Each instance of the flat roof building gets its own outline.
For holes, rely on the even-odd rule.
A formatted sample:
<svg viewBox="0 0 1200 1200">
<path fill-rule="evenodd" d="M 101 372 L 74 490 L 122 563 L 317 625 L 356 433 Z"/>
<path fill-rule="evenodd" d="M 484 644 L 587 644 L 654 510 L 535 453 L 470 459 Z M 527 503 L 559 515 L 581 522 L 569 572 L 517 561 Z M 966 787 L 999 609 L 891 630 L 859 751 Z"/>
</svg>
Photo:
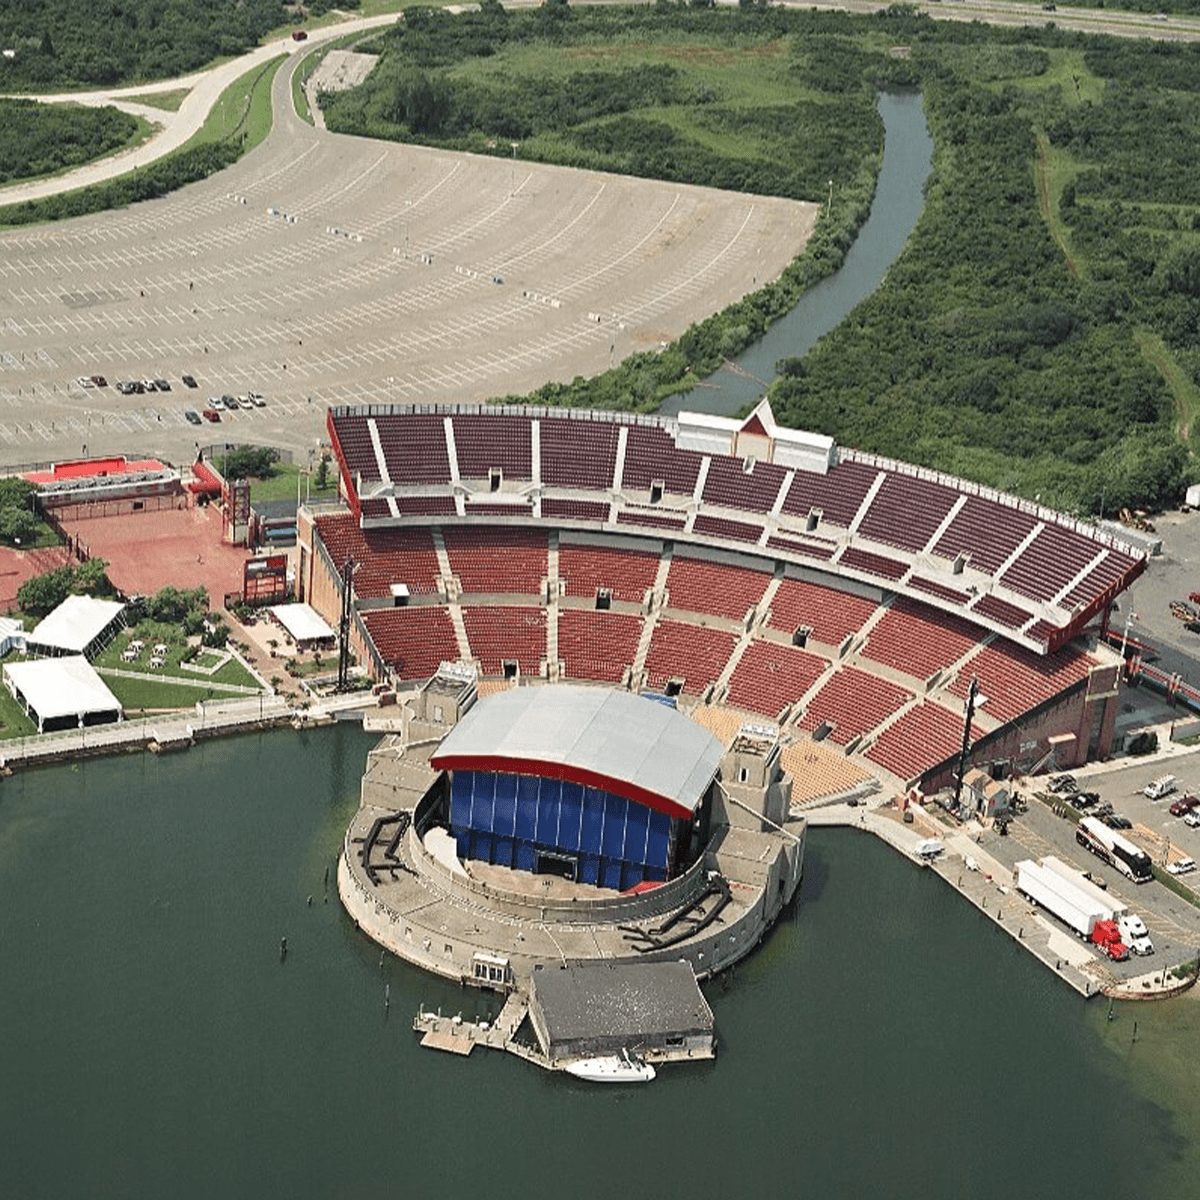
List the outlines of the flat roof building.
<svg viewBox="0 0 1200 1200">
<path fill-rule="evenodd" d="M 629 1053 L 704 1058 L 712 1056 L 714 1047 L 714 1019 L 689 963 L 680 960 L 632 963 L 589 963 L 536 967 L 531 975 L 530 1018 L 542 1051 L 551 1062 L 588 1057 Z"/>
</svg>

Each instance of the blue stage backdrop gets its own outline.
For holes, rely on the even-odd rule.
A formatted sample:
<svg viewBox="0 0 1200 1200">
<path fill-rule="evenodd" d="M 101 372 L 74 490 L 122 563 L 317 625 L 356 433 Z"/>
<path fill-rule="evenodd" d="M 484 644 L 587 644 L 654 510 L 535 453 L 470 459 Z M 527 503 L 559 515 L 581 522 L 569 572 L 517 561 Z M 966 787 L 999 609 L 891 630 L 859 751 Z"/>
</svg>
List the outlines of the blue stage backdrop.
<svg viewBox="0 0 1200 1200">
<path fill-rule="evenodd" d="M 539 870 L 539 855 L 554 855 L 556 873 L 567 873 L 573 861 L 573 876 L 581 881 L 623 891 L 643 881 L 666 880 L 675 839 L 671 817 L 611 793 L 555 779 L 488 772 L 455 771 L 452 780 L 450 825 L 461 857 L 529 871 Z"/>
</svg>

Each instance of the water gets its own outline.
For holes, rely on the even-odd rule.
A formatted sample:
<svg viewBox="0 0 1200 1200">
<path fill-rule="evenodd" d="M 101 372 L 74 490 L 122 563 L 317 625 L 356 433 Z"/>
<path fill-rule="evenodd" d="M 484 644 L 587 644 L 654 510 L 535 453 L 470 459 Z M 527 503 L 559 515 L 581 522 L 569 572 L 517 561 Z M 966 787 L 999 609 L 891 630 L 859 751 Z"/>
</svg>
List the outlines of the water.
<svg viewBox="0 0 1200 1200">
<path fill-rule="evenodd" d="M 880 93 L 878 105 L 885 129 L 884 153 L 871 210 L 839 270 L 806 292 L 794 308 L 735 361 L 752 379 L 722 368 L 702 387 L 668 398 L 659 410 L 672 416 L 683 410 L 728 415 L 761 398 L 765 385 L 775 377 L 775 365 L 781 358 L 802 356 L 877 288 L 902 251 L 924 207 L 923 189 L 931 168 L 933 147 L 919 93 Z"/>
<path fill-rule="evenodd" d="M 18 775 L 0 782 L 0 1026 L 5 1032 L 0 1110 L 0 1195 L 18 1197 L 346 1196 L 353 1193 L 524 1196 L 617 1188 L 631 1196 L 698 1195 L 1005 1197 L 1015 1195 L 1186 1195 L 1200 1163 L 1189 1133 L 1200 1126 L 1190 1061 L 1200 1003 L 1125 1010 L 1109 1025 L 1102 1004 L 1084 1005 L 939 881 L 851 830 L 813 833 L 800 905 L 726 984 L 708 985 L 723 1049 L 716 1063 L 664 1069 L 648 1089 L 607 1090 L 546 1074 L 510 1056 L 478 1051 L 468 1060 L 420 1049 L 409 1025 L 420 1002 L 476 1017 L 493 1002 L 388 960 L 352 926 L 323 880 L 353 809 L 370 738 L 346 725 L 305 734 L 283 731 L 209 744 L 182 755 L 122 757 Z"/>
</svg>

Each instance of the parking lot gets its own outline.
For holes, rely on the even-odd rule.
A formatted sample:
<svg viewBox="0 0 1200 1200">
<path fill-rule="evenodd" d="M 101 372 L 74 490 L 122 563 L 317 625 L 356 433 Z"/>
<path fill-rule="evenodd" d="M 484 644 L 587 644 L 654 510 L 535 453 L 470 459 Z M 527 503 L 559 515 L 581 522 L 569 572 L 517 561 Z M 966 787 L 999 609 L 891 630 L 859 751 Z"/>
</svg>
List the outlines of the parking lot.
<svg viewBox="0 0 1200 1200">
<path fill-rule="evenodd" d="M 181 461 L 216 434 L 304 451 L 323 435 L 325 406 L 352 403 L 479 401 L 599 372 L 635 351 L 653 349 L 781 272 L 805 243 L 816 220 L 815 205 L 344 137 L 312 129 L 292 117 L 280 120 L 265 143 L 228 171 L 159 200 L 51 226 L 0 234 L 0 459 L 13 463 L 133 451 Z M 200 436 L 183 414 L 213 395 L 240 394 L 262 392 L 265 407 L 226 413 Z M 114 382 L 167 378 L 171 392 L 120 396 Z M 276 112 L 287 105 L 288 71 L 275 79 Z M 104 375 L 107 388 L 82 388 L 80 376 Z M 197 378 L 196 390 L 181 387 L 184 372 Z"/>
<path fill-rule="evenodd" d="M 1117 977 L 1127 979 L 1189 960 L 1200 954 L 1200 910 L 1156 881 L 1137 885 L 1075 842 L 1075 821 L 1057 816 L 1049 805 L 1030 798 L 1029 809 L 1009 826 L 1008 837 L 989 830 L 979 844 L 1010 869 L 1022 858 L 1040 859 L 1049 854 L 1103 881 L 1108 891 L 1123 900 L 1144 919 L 1155 948 L 1155 955 L 1104 965 Z M 1200 860 L 1200 829 L 1191 829 L 1167 812 L 1171 802 L 1188 789 L 1200 794 L 1200 754 L 1182 751 L 1166 761 L 1145 762 L 1105 769 L 1090 768 L 1074 773 L 1081 788 L 1094 792 L 1133 822 L 1133 829 L 1125 833 L 1145 849 L 1157 865 L 1186 855 Z M 1179 780 L 1180 790 L 1164 800 L 1150 801 L 1140 791 L 1150 780 L 1171 773 Z M 1178 881 L 1193 890 L 1200 886 L 1200 871 L 1180 877 Z"/>
</svg>

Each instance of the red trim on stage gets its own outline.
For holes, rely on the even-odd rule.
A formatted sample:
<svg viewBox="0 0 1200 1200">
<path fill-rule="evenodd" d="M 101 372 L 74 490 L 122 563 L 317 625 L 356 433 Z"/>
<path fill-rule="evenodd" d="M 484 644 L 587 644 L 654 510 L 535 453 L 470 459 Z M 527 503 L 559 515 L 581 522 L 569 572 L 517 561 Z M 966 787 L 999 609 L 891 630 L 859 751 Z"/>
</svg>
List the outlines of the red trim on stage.
<svg viewBox="0 0 1200 1200">
<path fill-rule="evenodd" d="M 429 761 L 436 770 L 464 770 L 481 771 L 557 779 L 608 792 L 640 804 L 676 819 L 690 820 L 693 815 L 691 810 L 665 797 L 626 781 L 568 764 L 527 758 L 511 758 L 495 755 L 435 755 Z"/>
</svg>

